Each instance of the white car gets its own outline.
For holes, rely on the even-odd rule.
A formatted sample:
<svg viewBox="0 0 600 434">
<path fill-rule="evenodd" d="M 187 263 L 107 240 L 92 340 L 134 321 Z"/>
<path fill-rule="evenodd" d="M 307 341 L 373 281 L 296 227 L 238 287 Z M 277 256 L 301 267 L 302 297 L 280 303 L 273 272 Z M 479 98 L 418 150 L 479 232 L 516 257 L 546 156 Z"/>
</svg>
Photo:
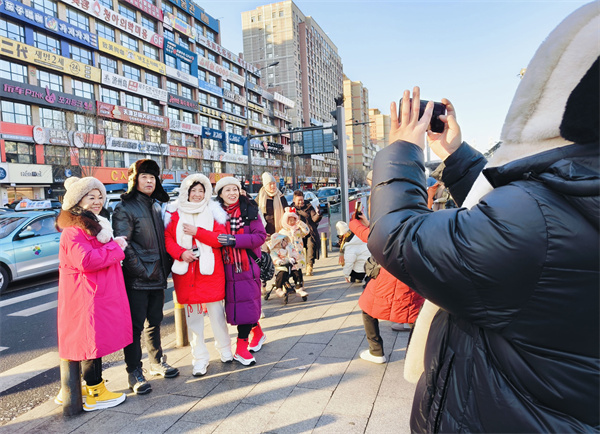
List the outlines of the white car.
<svg viewBox="0 0 600 434">
<path fill-rule="evenodd" d="M 314 192 L 309 191 L 305 191 L 304 194 L 304 198 L 305 202 L 307 202 L 311 204 L 316 211 L 319 211 L 319 200 L 315 194 Z M 284 195 L 289 205 L 292 206 L 293 204 L 293 193 L 289 193 Z"/>
</svg>

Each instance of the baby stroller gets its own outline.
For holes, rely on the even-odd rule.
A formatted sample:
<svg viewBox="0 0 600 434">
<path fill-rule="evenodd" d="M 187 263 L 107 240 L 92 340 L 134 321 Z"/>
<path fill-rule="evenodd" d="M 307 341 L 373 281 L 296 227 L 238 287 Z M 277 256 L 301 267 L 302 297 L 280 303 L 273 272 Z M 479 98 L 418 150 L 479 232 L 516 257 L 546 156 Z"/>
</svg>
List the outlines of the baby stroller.
<svg viewBox="0 0 600 434">
<path fill-rule="evenodd" d="M 263 296 L 264 300 L 268 300 L 275 289 L 277 295 L 283 298 L 284 304 L 287 304 L 289 300 L 289 295 L 297 293 L 294 286 L 289 280 L 293 275 L 295 280 L 293 268 L 295 261 L 293 257 L 293 252 L 289 244 L 289 239 L 286 235 L 280 234 L 273 234 L 270 241 L 269 246 L 275 267 L 276 274 L 274 283 L 265 291 Z M 300 294 L 303 301 L 307 301 L 307 294 L 302 289 L 300 285 Z"/>
<path fill-rule="evenodd" d="M 263 297 L 265 301 L 269 299 L 273 291 L 277 288 L 281 288 L 284 292 L 283 297 L 283 301 L 284 305 L 288 303 L 290 294 L 295 294 L 296 292 L 293 285 L 290 281 L 291 274 L 292 264 L 286 264 L 287 271 L 279 270 L 276 274 L 276 278 L 275 283 L 271 284 L 270 289 L 266 291 Z M 308 296 L 302 296 L 302 301 L 307 301 Z"/>
</svg>

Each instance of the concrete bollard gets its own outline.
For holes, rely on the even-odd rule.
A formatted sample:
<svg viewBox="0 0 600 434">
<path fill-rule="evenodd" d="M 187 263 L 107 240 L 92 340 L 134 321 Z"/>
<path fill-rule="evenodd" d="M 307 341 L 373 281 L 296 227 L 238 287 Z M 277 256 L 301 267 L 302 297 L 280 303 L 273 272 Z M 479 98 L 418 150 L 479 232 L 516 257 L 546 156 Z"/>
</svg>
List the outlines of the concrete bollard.
<svg viewBox="0 0 600 434">
<path fill-rule="evenodd" d="M 189 345 L 188 333 L 186 320 L 185 305 L 179 304 L 177 300 L 175 289 L 173 292 L 174 314 L 176 334 L 176 347 L 184 347 Z"/>
<path fill-rule="evenodd" d="M 83 412 L 82 404 L 80 362 L 61 359 L 60 364 L 61 387 L 62 391 L 63 409 L 63 416 L 71 417 Z"/>
<path fill-rule="evenodd" d="M 321 250 L 323 253 L 323 257 L 326 258 L 328 257 L 327 240 L 327 234 L 323 232 L 322 234 L 321 232 Z"/>
</svg>

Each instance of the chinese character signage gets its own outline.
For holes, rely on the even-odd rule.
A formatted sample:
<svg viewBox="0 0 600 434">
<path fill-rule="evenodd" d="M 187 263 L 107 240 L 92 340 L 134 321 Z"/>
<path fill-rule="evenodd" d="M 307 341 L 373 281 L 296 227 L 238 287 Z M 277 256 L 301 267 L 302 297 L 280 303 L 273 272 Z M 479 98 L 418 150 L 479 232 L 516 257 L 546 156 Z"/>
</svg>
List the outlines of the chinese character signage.
<svg viewBox="0 0 600 434">
<path fill-rule="evenodd" d="M 166 102 L 168 98 L 168 92 L 165 90 L 144 84 L 110 72 L 102 70 L 102 84 L 117 88 L 126 91 L 135 93 L 135 94 Z"/>
<path fill-rule="evenodd" d="M 225 141 L 225 132 L 223 131 L 210 128 L 206 127 L 202 127 L 202 137 L 204 138 L 211 139 L 223 142 Z"/>
<path fill-rule="evenodd" d="M 191 111 L 195 113 L 199 112 L 198 102 L 180 96 L 171 94 L 169 92 L 168 101 L 168 105 L 183 109 L 187 111 Z"/>
<path fill-rule="evenodd" d="M 126 32 L 162 49 L 163 47 L 163 37 L 133 21 L 105 7 L 97 1 L 85 0 L 61 0 L 68 4 L 116 27 L 122 31 Z"/>
<path fill-rule="evenodd" d="M 149 2 L 145 0 L 124 0 L 128 3 L 134 6 L 138 9 L 144 12 L 161 21 L 163 21 L 163 11 L 156 6 Z"/>
<path fill-rule="evenodd" d="M 10 0 L 0 0 L 0 14 L 13 17 L 25 23 L 56 33 L 62 37 L 93 48 L 98 48 L 98 43 L 96 35 L 81 29 L 73 25 L 34 9 L 19 2 Z"/>
<path fill-rule="evenodd" d="M 202 80 L 198 80 L 198 87 L 203 90 L 221 97 L 223 97 L 224 93 L 222 88 L 218 86 L 211 83 L 206 82 Z"/>
<path fill-rule="evenodd" d="M 186 158 L 187 156 L 187 150 L 185 147 L 171 146 L 170 147 L 170 157 Z"/>
<path fill-rule="evenodd" d="M 198 6 L 191 0 L 170 0 L 170 2 L 174 4 L 178 7 L 196 18 L 196 19 L 201 21 L 213 30 L 218 33 L 220 30 L 218 21 L 206 13 L 205 13 L 203 9 Z"/>
<path fill-rule="evenodd" d="M 95 112 L 95 101 L 56 91 L 36 86 L 7 80 L 3 80 L 0 86 L 0 98 L 17 99 L 23 102 L 27 102 L 43 106 L 48 106 L 81 112 L 93 115 Z"/>
<path fill-rule="evenodd" d="M 170 129 L 172 130 L 179 131 L 190 134 L 195 135 L 202 135 L 202 126 L 197 124 L 190 123 L 181 121 L 182 120 L 176 120 L 170 119 Z"/>
<path fill-rule="evenodd" d="M 109 150 L 125 152 L 161 155 L 169 156 L 169 145 L 131 139 L 127 139 L 112 137 L 108 137 L 106 140 L 106 149 Z"/>
<path fill-rule="evenodd" d="M 229 90 L 225 89 L 223 89 L 223 96 L 227 99 L 243 106 L 244 105 L 246 104 L 246 101 L 244 97 Z"/>
<path fill-rule="evenodd" d="M 164 129 L 168 129 L 168 118 L 163 116 L 148 113 L 130 109 L 124 107 L 97 101 L 97 112 L 99 116 L 105 117 L 148 126 L 152 127 L 156 127 Z"/>
<path fill-rule="evenodd" d="M 164 16 L 164 25 L 181 33 L 187 36 L 193 40 L 195 40 L 196 36 L 196 30 L 185 22 L 177 17 L 170 13 L 166 13 Z"/>
<path fill-rule="evenodd" d="M 192 71 L 197 71 L 197 54 L 187 49 L 170 41 L 166 41 L 165 45 L 165 49 L 166 53 L 171 55 L 187 63 L 191 64 L 192 68 Z"/>
<path fill-rule="evenodd" d="M 230 78 L 230 75 L 235 75 L 231 71 L 223 66 L 216 63 L 204 57 L 200 56 L 198 59 L 198 67 L 205 69 L 213 73 L 217 74 L 226 78 Z M 245 83 L 241 82 L 242 86 Z M 243 80 L 243 76 L 242 79 Z"/>
<path fill-rule="evenodd" d="M 241 135 L 238 135 L 233 133 L 229 133 L 227 134 L 229 143 L 230 143 L 238 145 L 246 146 L 246 144 L 247 138 Z"/>
<path fill-rule="evenodd" d="M 196 40 L 202 45 L 217 53 L 228 60 L 237 64 L 241 66 L 245 69 L 255 74 L 259 74 L 259 69 L 255 67 L 230 51 L 224 48 L 215 42 L 210 40 L 204 36 L 198 34 Z"/>
<path fill-rule="evenodd" d="M 184 72 L 178 70 L 178 69 L 168 66 L 166 66 L 166 75 L 177 79 L 188 84 L 192 85 L 193 87 L 197 87 L 198 83 L 198 78 Z"/>
<path fill-rule="evenodd" d="M 96 82 L 100 82 L 100 69 L 89 65 L 48 52 L 4 37 L 0 36 L 0 55 L 8 57 L 25 62 L 49 68 L 74 76 L 87 79 Z"/>
<path fill-rule="evenodd" d="M 107 53 L 138 65 L 164 75 L 166 74 L 166 66 L 165 64 L 127 48 L 101 37 L 99 39 L 99 47 L 100 51 Z"/>
</svg>

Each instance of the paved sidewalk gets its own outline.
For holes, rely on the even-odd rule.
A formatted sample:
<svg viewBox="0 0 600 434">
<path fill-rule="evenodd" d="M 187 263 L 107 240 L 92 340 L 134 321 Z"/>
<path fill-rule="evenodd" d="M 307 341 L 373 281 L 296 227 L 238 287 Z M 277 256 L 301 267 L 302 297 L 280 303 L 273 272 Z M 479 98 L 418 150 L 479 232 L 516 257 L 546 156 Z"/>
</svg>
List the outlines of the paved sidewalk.
<svg viewBox="0 0 600 434">
<path fill-rule="evenodd" d="M 262 305 L 266 316 L 260 323 L 268 338 L 261 351 L 255 354 L 257 364 L 247 368 L 236 362 L 225 364 L 221 362 L 213 345 L 212 332 L 207 320 L 206 331 L 211 360 L 207 375 L 203 377 L 192 377 L 190 347 L 176 348 L 173 334 L 164 338 L 163 345 L 170 363 L 182 371 L 176 379 L 149 378 L 154 389 L 149 395 L 137 396 L 129 392 L 124 363 L 105 369 L 104 376 L 110 390 L 128 392 L 127 400 L 115 408 L 86 413 L 70 418 L 63 418 L 61 408 L 51 400 L 0 428 L 0 432 L 91 433 L 326 433 L 407 433 L 414 387 L 402 378 L 408 332 L 393 332 L 388 321 L 380 322 L 388 363 L 379 366 L 359 359 L 359 352 L 367 347 L 358 300 L 363 285 L 346 283 L 337 264 L 338 257 L 336 253 L 331 257 L 317 261 L 314 277 L 305 277 L 309 300 L 303 303 L 300 297 L 292 296 L 286 306 L 274 295 Z M 232 342 L 235 343 L 236 329 L 230 326 Z"/>
</svg>

